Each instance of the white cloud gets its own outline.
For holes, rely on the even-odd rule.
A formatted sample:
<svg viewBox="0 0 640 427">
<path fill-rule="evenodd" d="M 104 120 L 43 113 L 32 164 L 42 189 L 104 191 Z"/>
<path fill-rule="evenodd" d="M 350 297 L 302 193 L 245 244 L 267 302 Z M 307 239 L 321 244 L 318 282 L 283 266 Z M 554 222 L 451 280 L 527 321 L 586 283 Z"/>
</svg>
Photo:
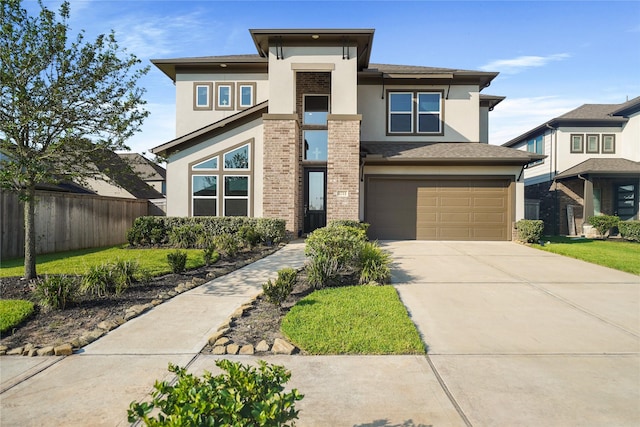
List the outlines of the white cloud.
<svg viewBox="0 0 640 427">
<path fill-rule="evenodd" d="M 546 66 L 545 65 L 551 62 L 563 60 L 570 57 L 571 55 L 564 53 L 547 56 L 521 56 L 516 58 L 496 60 L 480 67 L 481 70 L 488 71 L 499 71 L 506 74 L 516 74 L 529 68 Z"/>
<path fill-rule="evenodd" d="M 563 98 L 556 96 L 541 96 L 539 97 L 531 97 L 506 99 L 496 106 L 495 110 L 490 113 L 489 117 L 490 135 L 489 140 L 491 144 L 500 145 L 550 120 L 568 112 L 586 103 L 595 102 L 589 99 L 573 98 Z"/>
</svg>

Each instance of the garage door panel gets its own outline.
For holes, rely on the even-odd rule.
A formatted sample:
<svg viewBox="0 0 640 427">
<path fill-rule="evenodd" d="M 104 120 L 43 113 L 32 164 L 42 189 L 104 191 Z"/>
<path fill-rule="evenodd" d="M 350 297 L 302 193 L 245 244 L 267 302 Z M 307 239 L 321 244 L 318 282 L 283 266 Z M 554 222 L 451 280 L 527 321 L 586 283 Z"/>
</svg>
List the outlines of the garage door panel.
<svg viewBox="0 0 640 427">
<path fill-rule="evenodd" d="M 428 178 L 422 179 L 395 177 L 370 177 L 367 182 L 367 197 L 365 219 L 371 224 L 370 237 L 380 239 L 458 240 L 510 240 L 510 214 L 510 179 L 446 179 Z"/>
</svg>

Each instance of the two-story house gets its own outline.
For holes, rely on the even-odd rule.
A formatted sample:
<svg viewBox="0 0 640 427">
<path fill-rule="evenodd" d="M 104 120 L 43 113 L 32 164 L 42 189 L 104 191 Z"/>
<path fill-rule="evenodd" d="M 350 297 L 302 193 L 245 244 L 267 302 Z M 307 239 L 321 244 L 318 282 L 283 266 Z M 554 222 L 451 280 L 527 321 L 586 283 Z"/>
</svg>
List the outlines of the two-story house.
<svg viewBox="0 0 640 427">
<path fill-rule="evenodd" d="M 583 226 L 589 217 L 602 214 L 617 215 L 623 220 L 638 219 L 640 176 L 640 96 L 620 104 L 586 104 L 544 123 L 504 144 L 504 146 L 546 155 L 545 159 L 528 166 L 524 174 L 525 182 L 526 218 L 544 220 L 547 233 L 569 235 L 584 234 Z"/>
<path fill-rule="evenodd" d="M 152 60 L 176 85 L 176 138 L 151 150 L 167 159 L 167 216 L 239 215 L 282 218 L 293 235 L 308 233 L 336 218 L 368 221 L 372 239 L 511 240 L 514 221 L 524 217 L 523 167 L 544 156 L 488 144 L 488 114 L 504 97 L 480 94 L 499 73 L 416 66 L 376 64 L 369 63 L 374 33 L 372 29 L 270 29 L 250 31 L 258 54 Z"/>
</svg>

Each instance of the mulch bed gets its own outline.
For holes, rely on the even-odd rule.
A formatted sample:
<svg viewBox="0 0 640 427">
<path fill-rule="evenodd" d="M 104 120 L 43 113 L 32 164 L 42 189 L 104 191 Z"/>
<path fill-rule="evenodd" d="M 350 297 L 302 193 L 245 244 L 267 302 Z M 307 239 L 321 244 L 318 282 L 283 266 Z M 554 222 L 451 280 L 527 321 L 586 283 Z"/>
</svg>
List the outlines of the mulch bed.
<svg viewBox="0 0 640 427">
<path fill-rule="evenodd" d="M 208 267 L 203 267 L 180 274 L 170 274 L 152 279 L 149 283 L 135 283 L 119 296 L 93 297 L 83 296 L 75 303 L 64 310 L 46 311 L 36 306 L 36 313 L 12 331 L 4 334 L 0 337 L 0 345 L 12 348 L 32 344 L 38 347 L 54 346 L 69 342 L 93 330 L 102 322 L 111 318 L 123 316 L 126 310 L 134 305 L 147 304 L 156 299 L 160 293 L 171 291 L 181 282 L 189 281 L 196 277 L 205 279 L 210 272 L 217 277 L 235 270 L 272 253 L 279 248 L 269 247 L 259 247 L 250 252 L 243 252 L 233 259 L 220 261 Z M 251 316 L 242 317 L 236 321 L 229 336 L 236 342 L 242 342 L 264 336 L 272 336 L 279 334 L 280 321 L 286 311 L 280 311 L 265 301 L 258 300 Z M 0 298 L 33 300 L 30 283 L 18 277 L 0 278 Z M 292 295 L 289 307 L 296 303 Z"/>
</svg>

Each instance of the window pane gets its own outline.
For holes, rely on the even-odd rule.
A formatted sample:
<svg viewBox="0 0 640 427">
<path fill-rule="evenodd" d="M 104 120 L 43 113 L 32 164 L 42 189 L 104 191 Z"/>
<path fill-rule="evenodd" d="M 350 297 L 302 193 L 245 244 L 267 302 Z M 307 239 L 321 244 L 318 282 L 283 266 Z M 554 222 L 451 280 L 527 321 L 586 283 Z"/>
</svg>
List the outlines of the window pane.
<svg viewBox="0 0 640 427">
<path fill-rule="evenodd" d="M 440 132 L 440 118 L 439 114 L 419 114 L 419 132 Z"/>
<path fill-rule="evenodd" d="M 390 93 L 390 112 L 412 112 L 412 94 L 408 93 Z"/>
<path fill-rule="evenodd" d="M 412 128 L 411 127 L 411 114 L 392 114 L 390 118 L 390 132 L 411 132 Z"/>
<path fill-rule="evenodd" d="M 329 97 L 326 95 L 308 95 L 304 97 L 304 113 L 303 120 L 304 124 L 319 125 L 327 125 L 327 118 L 329 110 Z"/>
<path fill-rule="evenodd" d="M 324 180 L 325 172 L 308 172 L 308 204 L 309 202 L 308 210 L 313 211 L 321 211 L 325 210 L 324 189 Z"/>
<path fill-rule="evenodd" d="M 582 136 L 578 135 L 572 136 L 572 140 L 571 151 L 578 152 L 582 152 L 583 150 L 583 145 L 582 147 L 583 141 Z"/>
<path fill-rule="evenodd" d="M 217 199 L 193 199 L 193 216 L 217 216 Z"/>
<path fill-rule="evenodd" d="M 613 153 L 615 151 L 614 144 L 614 136 L 612 135 L 604 135 L 603 138 L 603 152 Z"/>
<path fill-rule="evenodd" d="M 196 170 L 199 169 L 217 169 L 218 167 L 218 159 L 219 158 L 215 157 L 208 160 L 202 162 L 193 166 L 192 169 Z"/>
<path fill-rule="evenodd" d="M 252 86 L 241 86 L 241 106 L 251 106 L 253 103 Z"/>
<path fill-rule="evenodd" d="M 593 153 L 597 153 L 599 149 L 598 144 L 598 137 L 594 135 L 589 135 L 591 136 L 587 136 L 587 152 Z"/>
<path fill-rule="evenodd" d="M 440 94 L 428 94 L 422 93 L 418 95 L 418 104 L 419 112 L 440 112 Z"/>
<path fill-rule="evenodd" d="M 230 104 L 230 87 L 228 86 L 219 86 L 218 91 L 219 89 L 218 104 L 218 105 L 223 106 L 229 106 Z"/>
<path fill-rule="evenodd" d="M 327 161 L 328 131 L 324 130 L 318 130 L 314 131 L 304 131 L 304 144 L 305 160 L 318 161 Z"/>
<path fill-rule="evenodd" d="M 538 154 L 542 154 L 544 153 L 544 149 L 543 138 L 542 136 L 538 136 L 535 140 L 535 153 Z"/>
<path fill-rule="evenodd" d="M 225 216 L 248 216 L 248 200 L 244 199 L 225 199 Z"/>
<path fill-rule="evenodd" d="M 209 105 L 208 86 L 197 86 L 197 106 L 202 107 L 207 106 Z"/>
<path fill-rule="evenodd" d="M 225 169 L 249 169 L 249 149 L 248 145 L 246 145 L 225 154 L 224 155 L 224 165 Z"/>
<path fill-rule="evenodd" d="M 217 196 L 217 176 L 193 176 L 193 183 L 192 192 L 193 196 Z"/>
<path fill-rule="evenodd" d="M 233 176 L 231 177 L 225 177 L 225 196 L 248 196 L 248 177 Z"/>
</svg>

